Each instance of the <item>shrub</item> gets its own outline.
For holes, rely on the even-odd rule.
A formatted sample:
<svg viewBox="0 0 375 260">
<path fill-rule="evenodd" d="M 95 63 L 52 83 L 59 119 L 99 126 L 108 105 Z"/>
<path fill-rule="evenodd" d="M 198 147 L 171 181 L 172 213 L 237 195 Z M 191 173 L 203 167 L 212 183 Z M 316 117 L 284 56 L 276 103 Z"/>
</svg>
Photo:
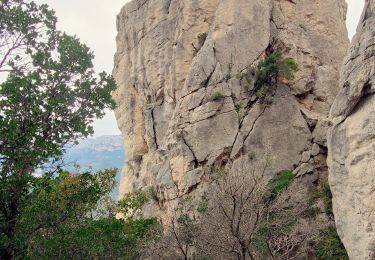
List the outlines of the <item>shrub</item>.
<svg viewBox="0 0 375 260">
<path fill-rule="evenodd" d="M 250 152 L 248 155 L 248 159 L 252 161 L 253 160 L 254 160 L 256 156 L 254 152 Z"/>
<path fill-rule="evenodd" d="M 326 214 L 330 216 L 333 216 L 332 202 L 332 195 L 329 184 L 327 179 L 320 183 L 319 188 L 312 191 L 309 194 L 310 203 L 312 203 L 319 199 L 322 199 L 323 201 Z"/>
<path fill-rule="evenodd" d="M 314 206 L 310 206 L 310 207 L 303 211 L 302 216 L 312 219 L 316 217 L 317 215 L 321 213 L 321 212 L 320 208 Z"/>
<path fill-rule="evenodd" d="M 342 260 L 348 260 L 349 258 L 346 251 L 344 246 L 341 241 L 337 233 L 336 228 L 335 226 L 331 225 L 324 229 L 320 232 L 319 238 L 315 247 L 316 251 L 316 256 L 318 260 L 325 260 L 329 259 Z"/>
<path fill-rule="evenodd" d="M 238 79 L 242 79 L 246 74 L 246 72 L 244 71 L 237 71 L 234 76 L 234 77 Z"/>
<path fill-rule="evenodd" d="M 203 214 L 208 211 L 209 203 L 207 193 L 204 193 L 201 198 L 201 200 L 198 205 L 197 210 L 199 213 Z"/>
<path fill-rule="evenodd" d="M 154 188 L 153 186 L 149 188 L 148 193 L 151 199 L 156 202 L 159 202 L 159 200 L 157 192 L 155 188 L 155 186 Z"/>
<path fill-rule="evenodd" d="M 264 60 L 260 61 L 257 67 L 258 71 L 258 79 L 256 83 L 256 89 L 258 90 L 267 86 L 272 86 L 274 81 L 280 76 L 288 80 L 292 80 L 294 77 L 294 72 L 298 71 L 298 66 L 294 59 L 289 57 L 282 60 L 282 55 L 280 51 L 275 51 L 268 55 Z"/>
<path fill-rule="evenodd" d="M 290 185 L 293 181 L 295 176 L 294 175 L 291 171 L 285 170 L 284 170 L 277 175 L 271 179 L 268 185 L 269 193 L 269 199 L 272 200 L 276 198 L 278 194 L 290 186 Z"/>
<path fill-rule="evenodd" d="M 332 201 L 332 196 L 331 190 L 327 179 L 326 181 L 322 182 L 321 185 L 320 190 L 321 188 L 321 193 L 323 196 L 323 201 L 325 206 L 325 210 L 327 215 L 333 216 Z"/>
<path fill-rule="evenodd" d="M 217 91 L 218 92 L 213 93 L 212 98 L 213 101 L 218 101 L 224 99 L 225 97 L 221 92 Z"/>
<path fill-rule="evenodd" d="M 266 85 L 262 85 L 262 86 L 258 88 L 256 92 L 256 96 L 259 98 L 261 98 L 265 96 L 268 90 L 268 87 Z"/>
<path fill-rule="evenodd" d="M 239 113 L 241 109 L 241 104 L 235 104 L 235 109 L 237 113 Z"/>
<path fill-rule="evenodd" d="M 299 25 L 300 29 L 301 28 L 306 31 L 307 31 L 307 29 L 305 25 L 301 23 Z"/>
<path fill-rule="evenodd" d="M 198 34 L 197 39 L 198 37 L 199 43 L 203 45 L 207 38 L 208 34 L 209 33 L 206 32 Z"/>
<path fill-rule="evenodd" d="M 231 73 L 228 73 L 224 78 L 225 81 L 227 82 L 233 77 Z"/>
</svg>

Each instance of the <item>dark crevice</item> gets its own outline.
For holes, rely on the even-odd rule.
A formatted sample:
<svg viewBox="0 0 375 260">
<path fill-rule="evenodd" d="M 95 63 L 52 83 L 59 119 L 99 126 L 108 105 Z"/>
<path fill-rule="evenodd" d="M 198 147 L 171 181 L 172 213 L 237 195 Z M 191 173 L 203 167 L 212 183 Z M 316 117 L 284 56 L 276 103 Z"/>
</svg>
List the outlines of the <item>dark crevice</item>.
<svg viewBox="0 0 375 260">
<path fill-rule="evenodd" d="M 215 67 L 212 71 L 208 76 L 206 80 L 202 82 L 201 87 L 206 88 L 208 87 L 208 84 L 214 73 L 216 69 L 216 65 Z"/>
<path fill-rule="evenodd" d="M 297 5 L 295 4 L 297 3 L 292 0 L 285 0 L 287 1 L 295 5 Z"/>
<path fill-rule="evenodd" d="M 231 154 L 233 150 L 235 144 L 237 140 L 239 134 L 241 130 L 241 126 L 240 125 L 237 131 L 236 135 L 232 144 L 229 155 L 229 159 L 231 156 Z"/>
<path fill-rule="evenodd" d="M 184 98 L 189 95 L 198 91 L 202 88 L 207 88 L 208 86 L 208 84 L 212 77 L 216 69 L 216 64 L 215 66 L 208 76 L 207 77 L 205 81 L 204 79 L 203 83 L 202 81 L 199 88 L 195 89 L 192 91 L 181 97 L 181 99 Z M 215 54 L 215 48 L 213 48 L 214 52 Z"/>
<path fill-rule="evenodd" d="M 309 118 L 308 117 L 301 109 L 300 112 L 306 122 L 308 127 L 310 131 L 310 133 L 313 133 L 314 129 L 315 130 L 317 123 L 318 120 L 317 119 L 313 119 Z"/>
<path fill-rule="evenodd" d="M 346 65 L 350 62 L 354 61 L 356 59 L 362 55 L 358 54 L 354 56 L 349 58 L 347 61 L 345 61 L 344 65 Z"/>
<path fill-rule="evenodd" d="M 200 184 L 200 183 L 200 182 L 193 185 L 190 187 L 189 188 L 186 192 L 185 195 L 189 194 L 197 188 Z"/>
<path fill-rule="evenodd" d="M 158 142 L 157 139 L 157 134 L 155 124 L 154 109 L 156 108 L 153 108 L 151 112 L 152 122 L 153 129 L 154 135 L 154 141 L 156 148 L 157 151 L 159 148 Z"/>
<path fill-rule="evenodd" d="M 366 51 L 370 48 L 375 46 L 375 42 L 374 44 L 371 44 L 366 47 L 365 51 Z"/>
<path fill-rule="evenodd" d="M 367 96 L 367 95 L 371 94 L 372 83 L 371 85 L 370 80 L 366 80 L 368 81 L 364 84 L 363 88 L 362 93 L 363 96 Z"/>
</svg>

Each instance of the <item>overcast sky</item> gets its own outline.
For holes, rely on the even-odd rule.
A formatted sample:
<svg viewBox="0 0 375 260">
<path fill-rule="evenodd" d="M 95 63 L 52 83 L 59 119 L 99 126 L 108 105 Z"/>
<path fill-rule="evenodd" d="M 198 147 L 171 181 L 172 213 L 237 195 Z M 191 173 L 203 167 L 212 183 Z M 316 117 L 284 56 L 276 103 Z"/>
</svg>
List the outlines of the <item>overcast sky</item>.
<svg viewBox="0 0 375 260">
<path fill-rule="evenodd" d="M 116 31 L 116 16 L 122 7 L 128 0 L 36 0 L 37 3 L 46 3 L 54 9 L 58 18 L 58 27 L 69 34 L 75 34 L 95 52 L 95 64 L 97 70 L 111 72 L 113 65 L 113 56 L 115 52 L 116 45 L 115 41 Z M 347 0 L 348 4 L 348 10 L 347 23 L 350 38 L 354 35 L 364 4 L 364 0 Z M 96 121 L 94 125 L 95 132 L 95 136 L 119 134 L 119 132 L 113 112 L 108 112 L 104 119 Z"/>
</svg>

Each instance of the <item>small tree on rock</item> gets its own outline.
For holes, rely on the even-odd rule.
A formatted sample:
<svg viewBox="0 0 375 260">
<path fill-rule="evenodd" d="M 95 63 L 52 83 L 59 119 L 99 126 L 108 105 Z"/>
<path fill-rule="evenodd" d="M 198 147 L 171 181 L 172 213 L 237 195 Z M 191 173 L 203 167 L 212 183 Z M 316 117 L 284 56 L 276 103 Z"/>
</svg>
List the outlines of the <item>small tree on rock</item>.
<svg viewBox="0 0 375 260">
<path fill-rule="evenodd" d="M 291 81 L 294 77 L 294 73 L 298 70 L 298 66 L 294 59 L 290 57 L 282 59 L 282 53 L 278 51 L 274 51 L 258 63 L 257 70 L 258 78 L 256 82 L 256 89 L 260 96 L 263 97 L 265 96 L 269 88 L 276 88 L 277 78 L 281 77 Z"/>
</svg>

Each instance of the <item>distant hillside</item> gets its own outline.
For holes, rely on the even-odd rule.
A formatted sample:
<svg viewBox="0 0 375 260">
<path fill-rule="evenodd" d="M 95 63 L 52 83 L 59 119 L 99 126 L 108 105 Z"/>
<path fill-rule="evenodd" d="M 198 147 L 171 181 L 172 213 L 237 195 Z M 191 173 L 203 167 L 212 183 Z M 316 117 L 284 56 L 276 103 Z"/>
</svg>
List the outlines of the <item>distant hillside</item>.
<svg viewBox="0 0 375 260">
<path fill-rule="evenodd" d="M 116 136 L 103 136 L 93 139 L 86 139 L 82 141 L 77 145 L 68 148 L 63 158 L 66 165 L 65 169 L 72 171 L 75 171 L 76 169 L 75 165 L 79 165 L 81 171 L 87 170 L 91 170 L 94 172 L 108 168 L 118 168 L 118 174 L 116 178 L 119 183 L 121 169 L 124 163 L 124 151 L 122 141 L 122 137 L 119 135 Z M 118 192 L 118 188 L 116 186 L 116 190 L 112 193 L 117 197 Z"/>
</svg>

